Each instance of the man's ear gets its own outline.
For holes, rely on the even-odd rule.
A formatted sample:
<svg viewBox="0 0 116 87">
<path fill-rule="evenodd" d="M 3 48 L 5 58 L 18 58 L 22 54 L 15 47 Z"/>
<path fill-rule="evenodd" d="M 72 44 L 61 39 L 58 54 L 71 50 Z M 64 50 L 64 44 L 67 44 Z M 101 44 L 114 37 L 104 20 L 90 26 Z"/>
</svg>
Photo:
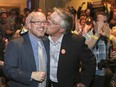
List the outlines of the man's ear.
<svg viewBox="0 0 116 87">
<path fill-rule="evenodd" d="M 61 28 L 60 31 L 61 33 L 65 32 L 65 29 Z"/>
<path fill-rule="evenodd" d="M 26 25 L 28 29 L 31 29 L 31 24 L 29 23 Z"/>
</svg>

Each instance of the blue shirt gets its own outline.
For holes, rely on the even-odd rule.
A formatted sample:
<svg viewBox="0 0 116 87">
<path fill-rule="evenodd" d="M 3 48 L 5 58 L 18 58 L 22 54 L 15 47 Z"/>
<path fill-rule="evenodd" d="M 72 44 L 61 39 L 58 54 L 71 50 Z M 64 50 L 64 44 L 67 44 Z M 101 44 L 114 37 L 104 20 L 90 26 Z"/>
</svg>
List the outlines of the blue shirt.
<svg viewBox="0 0 116 87">
<path fill-rule="evenodd" d="M 28 31 L 29 36 L 32 46 L 34 57 L 36 65 L 37 72 L 39 69 L 39 60 L 38 56 L 39 58 L 38 53 L 38 45 L 39 47 L 38 42 L 39 41 L 43 42 L 42 41 L 42 39 L 40 38 L 38 38 L 33 35 L 29 32 Z M 44 49 L 44 53 L 46 60 L 46 64 L 47 62 L 47 55 L 45 50 L 44 45 L 42 45 Z M 42 43 L 42 44 L 43 44 L 44 43 Z"/>
<path fill-rule="evenodd" d="M 55 42 L 54 42 L 50 36 L 48 37 L 50 41 L 50 79 L 54 82 L 58 82 L 57 76 L 57 72 L 59 57 L 61 45 L 62 40 L 64 35 L 61 35 L 59 39 Z"/>
<path fill-rule="evenodd" d="M 103 68 L 102 70 L 98 69 L 98 63 L 103 59 L 107 59 L 107 56 L 109 52 L 108 53 L 109 46 L 105 44 L 106 43 L 102 40 L 100 40 L 97 42 L 97 46 L 96 46 L 92 49 L 91 49 L 93 52 L 96 58 L 96 62 L 97 66 L 96 64 L 96 70 L 95 74 L 97 75 L 104 76 L 105 74 L 105 69 Z M 87 39 L 85 40 L 87 41 L 92 38 L 93 34 L 94 36 L 93 31 L 93 30 L 90 31 L 86 34 L 83 36 Z"/>
</svg>

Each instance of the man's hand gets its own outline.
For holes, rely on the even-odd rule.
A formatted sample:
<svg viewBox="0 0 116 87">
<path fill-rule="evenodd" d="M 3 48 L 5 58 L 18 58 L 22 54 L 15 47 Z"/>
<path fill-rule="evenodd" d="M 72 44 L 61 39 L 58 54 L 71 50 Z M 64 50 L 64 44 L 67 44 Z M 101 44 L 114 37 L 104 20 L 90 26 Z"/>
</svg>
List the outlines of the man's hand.
<svg viewBox="0 0 116 87">
<path fill-rule="evenodd" d="M 113 51 L 110 56 L 112 59 L 116 59 L 116 51 Z"/>
<path fill-rule="evenodd" d="M 31 78 L 37 81 L 43 82 L 44 81 L 46 77 L 46 73 L 44 72 L 32 72 Z"/>
<path fill-rule="evenodd" d="M 2 61 L 0 61 L 0 66 L 3 66 L 4 64 L 4 62 Z"/>
<path fill-rule="evenodd" d="M 112 29 L 110 29 L 108 24 L 106 22 L 102 28 L 102 30 L 101 35 L 106 36 L 108 39 L 110 37 L 111 31 L 110 30 Z"/>
<path fill-rule="evenodd" d="M 116 27 L 113 27 L 111 32 L 115 37 L 116 35 Z"/>
<path fill-rule="evenodd" d="M 82 6 L 86 3 L 84 2 L 80 5 Z"/>
<path fill-rule="evenodd" d="M 77 87 L 86 87 L 84 84 L 80 83 L 79 84 L 78 82 Z"/>
</svg>

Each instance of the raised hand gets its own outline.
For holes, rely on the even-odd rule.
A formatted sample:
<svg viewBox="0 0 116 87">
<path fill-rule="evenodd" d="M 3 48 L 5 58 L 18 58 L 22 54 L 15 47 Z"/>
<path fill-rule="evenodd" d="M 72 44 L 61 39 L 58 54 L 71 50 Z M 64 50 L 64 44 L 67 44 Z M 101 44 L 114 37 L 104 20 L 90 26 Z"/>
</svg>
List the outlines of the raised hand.
<svg viewBox="0 0 116 87">
<path fill-rule="evenodd" d="M 84 2 L 80 5 L 82 6 L 86 3 Z"/>
<path fill-rule="evenodd" d="M 106 22 L 102 28 L 102 32 L 100 33 L 104 36 L 108 37 L 109 38 L 111 33 L 111 29 L 110 29 L 108 24 Z"/>
</svg>

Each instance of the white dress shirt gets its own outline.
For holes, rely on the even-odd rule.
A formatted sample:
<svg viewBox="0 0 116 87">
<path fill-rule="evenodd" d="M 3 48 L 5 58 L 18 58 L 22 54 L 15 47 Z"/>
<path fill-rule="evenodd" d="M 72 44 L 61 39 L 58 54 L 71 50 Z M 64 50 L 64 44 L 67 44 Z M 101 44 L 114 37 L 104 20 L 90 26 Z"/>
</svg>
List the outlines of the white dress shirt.
<svg viewBox="0 0 116 87">
<path fill-rule="evenodd" d="M 50 36 L 48 37 L 50 41 L 50 77 L 51 81 L 56 82 L 58 82 L 57 77 L 57 72 L 59 57 L 61 45 L 62 40 L 64 35 L 63 35 L 54 43 L 51 37 Z"/>
</svg>

